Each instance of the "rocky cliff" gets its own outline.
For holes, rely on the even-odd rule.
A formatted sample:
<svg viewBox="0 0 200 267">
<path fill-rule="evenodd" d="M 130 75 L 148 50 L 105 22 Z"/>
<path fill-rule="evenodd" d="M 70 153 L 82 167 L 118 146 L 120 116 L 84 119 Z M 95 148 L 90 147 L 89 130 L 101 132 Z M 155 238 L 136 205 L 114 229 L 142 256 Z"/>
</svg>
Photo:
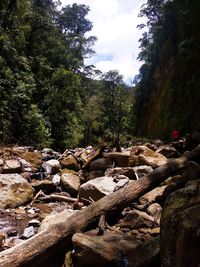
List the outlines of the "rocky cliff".
<svg viewBox="0 0 200 267">
<path fill-rule="evenodd" d="M 173 12 L 170 29 L 167 33 L 165 28 L 165 39 L 156 47 L 157 58 L 156 62 L 152 62 L 151 71 L 146 82 L 147 89 L 145 94 L 141 84 L 145 81 L 143 76 L 139 88 L 145 95 L 144 99 L 139 105 L 137 129 L 138 134 L 143 135 L 168 137 L 170 132 L 174 127 L 178 127 L 183 134 L 194 131 L 199 130 L 200 126 L 199 118 L 200 112 L 199 104 L 200 102 L 200 75 L 200 55 L 199 51 L 200 35 L 200 19 L 199 15 L 200 8 L 200 4 L 198 0 L 188 1 L 174 0 L 171 12 Z"/>
</svg>

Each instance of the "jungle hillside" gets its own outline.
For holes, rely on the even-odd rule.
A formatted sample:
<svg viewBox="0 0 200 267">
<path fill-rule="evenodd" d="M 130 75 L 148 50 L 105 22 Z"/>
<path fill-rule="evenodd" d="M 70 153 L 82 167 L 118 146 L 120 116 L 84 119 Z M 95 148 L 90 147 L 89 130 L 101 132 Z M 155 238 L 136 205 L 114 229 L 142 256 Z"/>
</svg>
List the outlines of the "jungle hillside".
<svg viewBox="0 0 200 267">
<path fill-rule="evenodd" d="M 183 134 L 200 130 L 200 89 L 200 55 L 199 51 L 200 35 L 200 2 L 196 0 L 148 0 L 141 8 L 139 16 L 145 16 L 148 24 L 137 25 L 141 29 L 140 50 L 138 57 L 143 63 L 131 86 L 126 84 L 118 70 L 111 70 L 106 73 L 102 73 L 94 66 L 85 64 L 84 59 L 94 54 L 93 46 L 97 37 L 88 35 L 92 28 L 92 22 L 86 18 L 90 11 L 88 6 L 75 4 L 61 7 L 59 1 L 47 0 L 1 0 L 0 6 L 0 140 L 1 145 L 15 144 L 42 147 L 48 146 L 60 151 L 68 147 L 82 146 L 99 143 L 105 139 L 112 141 L 117 138 L 124 142 L 128 138 L 138 136 L 167 139 L 172 129 L 178 127 Z"/>
</svg>

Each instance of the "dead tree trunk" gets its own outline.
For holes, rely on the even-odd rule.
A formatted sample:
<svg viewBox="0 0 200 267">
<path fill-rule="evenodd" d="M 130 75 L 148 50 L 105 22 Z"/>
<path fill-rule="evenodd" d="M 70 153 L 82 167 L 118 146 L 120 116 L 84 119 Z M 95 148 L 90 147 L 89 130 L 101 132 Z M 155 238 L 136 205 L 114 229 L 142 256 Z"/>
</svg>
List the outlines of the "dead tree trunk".
<svg viewBox="0 0 200 267">
<path fill-rule="evenodd" d="M 29 267 L 44 266 L 44 262 L 49 258 L 57 254 L 61 250 L 67 247 L 71 241 L 72 235 L 77 232 L 98 224 L 98 221 L 101 215 L 108 212 L 114 208 L 121 210 L 135 199 L 141 196 L 175 172 L 184 168 L 189 160 L 200 159 L 200 145 L 195 150 L 187 154 L 186 156 L 170 161 L 163 166 L 159 167 L 149 174 L 121 189 L 107 196 L 106 196 L 82 210 L 77 212 L 67 219 L 65 223 L 60 223 L 54 226 L 50 229 L 39 233 L 28 240 L 14 247 L 0 253 L 0 266 L 5 267 Z"/>
</svg>

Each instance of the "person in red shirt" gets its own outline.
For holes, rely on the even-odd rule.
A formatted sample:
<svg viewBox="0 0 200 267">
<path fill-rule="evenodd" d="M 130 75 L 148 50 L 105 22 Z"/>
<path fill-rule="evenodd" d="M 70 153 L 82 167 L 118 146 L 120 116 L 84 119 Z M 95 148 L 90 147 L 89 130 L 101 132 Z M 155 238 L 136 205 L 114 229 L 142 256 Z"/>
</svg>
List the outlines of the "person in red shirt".
<svg viewBox="0 0 200 267">
<path fill-rule="evenodd" d="M 174 129 L 171 134 L 172 141 L 178 141 L 180 138 L 180 131 L 178 129 Z"/>
</svg>

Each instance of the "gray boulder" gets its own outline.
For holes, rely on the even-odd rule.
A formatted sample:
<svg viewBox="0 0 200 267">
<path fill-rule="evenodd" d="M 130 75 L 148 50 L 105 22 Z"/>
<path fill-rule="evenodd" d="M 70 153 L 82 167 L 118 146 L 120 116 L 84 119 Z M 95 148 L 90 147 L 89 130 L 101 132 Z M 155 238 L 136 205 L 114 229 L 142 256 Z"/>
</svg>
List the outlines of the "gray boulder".
<svg viewBox="0 0 200 267">
<path fill-rule="evenodd" d="M 9 159 L 11 160 L 5 160 L 2 170 L 2 173 L 6 174 L 9 173 L 20 173 L 22 171 L 22 167 L 20 162 L 18 160 L 14 159 Z"/>
<path fill-rule="evenodd" d="M 64 173 L 63 175 L 62 173 L 61 180 L 61 184 L 62 188 L 66 191 L 71 195 L 77 195 L 78 191 L 80 187 L 80 180 L 79 176 L 69 173 Z"/>
<path fill-rule="evenodd" d="M 90 202 L 92 201 L 96 201 L 103 197 L 104 196 L 109 194 L 123 187 L 128 184 L 129 180 L 128 177 L 121 175 L 117 176 L 119 177 L 111 177 L 105 176 L 96 178 L 85 183 L 80 186 L 79 194 L 78 199 L 82 202 L 92 203 Z"/>
<path fill-rule="evenodd" d="M 175 267 L 173 266 L 182 267 L 195 267 L 200 266 L 200 259 L 199 255 L 200 249 L 199 250 L 200 238 L 199 230 L 200 222 L 200 180 L 195 180 L 187 183 L 185 187 L 176 191 L 170 195 L 167 199 L 163 208 L 161 219 L 161 259 L 163 267 Z"/>
<path fill-rule="evenodd" d="M 24 204 L 29 201 L 32 200 L 34 194 L 34 190 L 31 186 L 21 175 L 17 174 L 0 174 L 0 208 L 14 208 Z"/>
</svg>

